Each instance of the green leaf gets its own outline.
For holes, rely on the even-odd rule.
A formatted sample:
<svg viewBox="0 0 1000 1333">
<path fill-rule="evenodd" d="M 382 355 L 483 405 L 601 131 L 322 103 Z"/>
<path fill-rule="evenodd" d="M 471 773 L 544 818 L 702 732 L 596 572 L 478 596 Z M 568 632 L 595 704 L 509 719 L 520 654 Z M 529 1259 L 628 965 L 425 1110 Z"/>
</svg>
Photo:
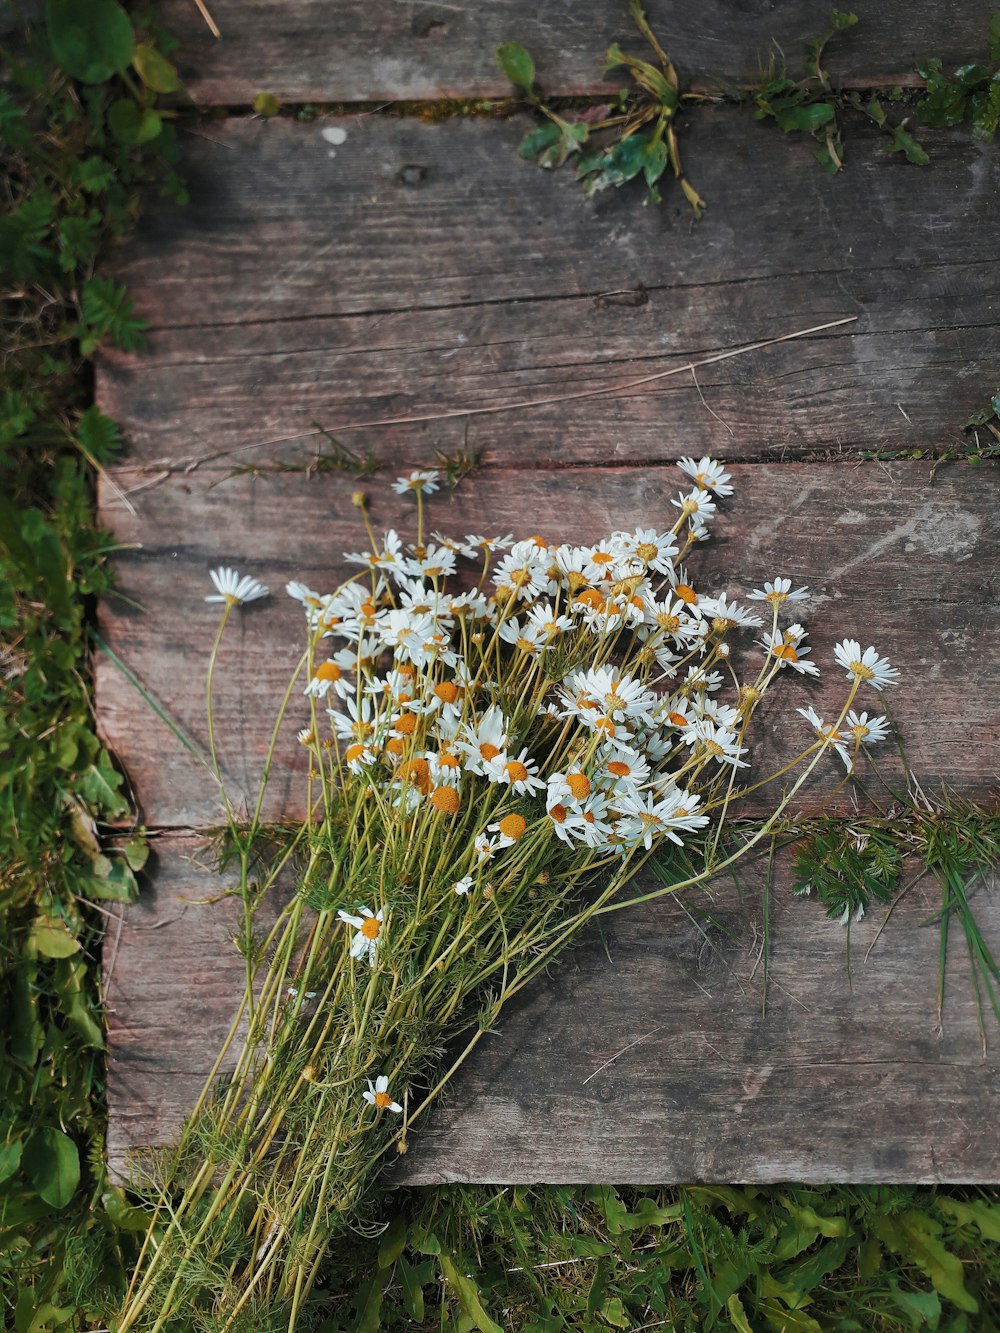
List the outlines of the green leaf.
<svg viewBox="0 0 1000 1333">
<path fill-rule="evenodd" d="M 988 1202 L 984 1200 L 963 1201 L 946 1196 L 940 1196 L 935 1199 L 935 1208 L 940 1212 L 950 1215 L 959 1226 L 975 1226 L 984 1240 L 1000 1242 L 1000 1204 Z"/>
<path fill-rule="evenodd" d="M 112 461 L 119 452 L 121 445 L 120 435 L 116 423 L 102 413 L 96 405 L 91 405 L 82 415 L 77 425 L 76 434 L 80 443 L 94 461 L 99 464 L 105 465 Z"/>
<path fill-rule="evenodd" d="M 529 93 L 531 92 L 535 79 L 535 68 L 533 60 L 529 53 L 515 41 L 497 46 L 497 59 L 501 70 L 511 83 Z"/>
<path fill-rule="evenodd" d="M 148 842 L 142 832 L 133 835 L 125 844 L 122 850 L 124 856 L 131 870 L 138 872 L 142 870 L 147 862 L 150 850 Z"/>
<path fill-rule="evenodd" d="M 857 24 L 859 20 L 857 15 L 852 12 L 841 11 L 834 8 L 831 12 L 831 26 L 836 31 L 843 31 Z"/>
<path fill-rule="evenodd" d="M 378 1255 L 378 1263 L 380 1268 L 390 1268 L 402 1252 L 406 1244 L 407 1230 L 407 1221 L 403 1213 L 398 1213 L 383 1235 L 380 1243 Z"/>
<path fill-rule="evenodd" d="M 111 1221 L 118 1230 L 136 1233 L 144 1233 L 148 1230 L 153 1214 L 142 1208 L 128 1205 L 122 1192 L 117 1190 L 108 1190 L 102 1196 L 102 1201 L 106 1213 Z"/>
<path fill-rule="evenodd" d="M 832 103 L 820 102 L 812 104 L 796 106 L 775 110 L 774 117 L 780 128 L 786 132 L 793 131 L 812 132 L 833 120 L 835 116 L 835 108 Z"/>
<path fill-rule="evenodd" d="M 780 1201 L 783 1207 L 795 1221 L 805 1228 L 813 1229 L 828 1238 L 846 1237 L 850 1229 L 847 1218 L 843 1216 L 827 1217 L 818 1214 L 812 1207 L 798 1203 L 787 1197 L 782 1197 Z"/>
<path fill-rule="evenodd" d="M 33 1133 L 26 1144 L 22 1164 L 25 1173 L 42 1199 L 55 1209 L 65 1207 L 73 1197 L 80 1179 L 79 1155 L 75 1142 L 62 1132 L 46 1125 Z"/>
<path fill-rule="evenodd" d="M 92 869 L 94 873 L 84 879 L 81 885 L 83 895 L 92 899 L 134 903 L 139 897 L 139 888 L 133 872 L 124 858 L 111 861 L 102 856 L 92 863 Z"/>
<path fill-rule="evenodd" d="M 0 1146 L 0 1184 L 11 1177 L 16 1171 L 20 1163 L 24 1144 L 18 1139 L 10 1143 Z"/>
<path fill-rule="evenodd" d="M 58 65 L 73 78 L 88 84 L 102 83 L 126 70 L 132 58 L 134 41 L 131 23 L 126 13 L 115 0 L 46 0 L 46 24 L 53 57 Z"/>
<path fill-rule="evenodd" d="M 124 779 L 113 767 L 107 752 L 102 750 L 97 763 L 89 766 L 80 776 L 77 787 L 77 793 L 97 812 L 112 818 L 126 814 L 129 808 L 128 804 L 118 789 L 122 786 Z"/>
<path fill-rule="evenodd" d="M 151 107 L 141 107 L 129 99 L 120 99 L 111 105 L 107 113 L 108 124 L 113 135 L 122 143 L 128 146 L 137 146 L 155 139 L 161 133 L 162 121 L 158 113 Z"/>
<path fill-rule="evenodd" d="M 727 1300 L 726 1305 L 733 1328 L 739 1333 L 754 1333 L 738 1293 L 733 1293 Z"/>
<path fill-rule="evenodd" d="M 424 1318 L 424 1307 L 423 1286 L 420 1280 L 419 1270 L 408 1263 L 404 1256 L 399 1257 L 396 1270 L 402 1283 L 404 1306 L 409 1317 L 420 1324 Z"/>
<path fill-rule="evenodd" d="M 281 106 L 281 101 L 271 92 L 260 92 L 253 98 L 252 107 L 255 112 L 266 117 L 273 117 L 279 113 Z"/>
<path fill-rule="evenodd" d="M 391 1269 L 378 1269 L 362 1288 L 358 1303 L 358 1316 L 353 1329 L 353 1333 L 377 1333 L 381 1326 L 381 1308 L 385 1290 L 391 1275 Z"/>
<path fill-rule="evenodd" d="M 143 43 L 135 47 L 132 59 L 133 66 L 146 87 L 155 92 L 165 94 L 177 91 L 180 87 L 179 75 L 174 65 L 168 60 L 150 43 Z"/>
<path fill-rule="evenodd" d="M 30 939 L 39 954 L 50 959 L 61 959 L 69 957 L 80 951 L 80 943 L 63 924 L 53 919 L 39 917 L 34 922 L 30 935 Z"/>
<path fill-rule="evenodd" d="M 892 128 L 893 139 L 889 152 L 903 152 L 908 161 L 918 165 L 929 165 L 931 159 L 923 148 L 904 128 L 904 123 Z"/>
<path fill-rule="evenodd" d="M 538 159 L 542 152 L 558 142 L 562 136 L 562 132 L 559 126 L 553 123 L 548 123 L 537 127 L 526 134 L 522 140 L 518 150 L 520 156 L 530 160 Z"/>
<path fill-rule="evenodd" d="M 909 1291 L 901 1289 L 896 1278 L 890 1277 L 889 1281 L 895 1303 L 909 1318 L 913 1329 L 929 1329 L 934 1330 L 938 1328 L 942 1310 L 939 1295 L 934 1291 Z"/>
<path fill-rule="evenodd" d="M 940 1239 L 941 1226 L 925 1213 L 912 1209 L 896 1217 L 877 1217 L 873 1229 L 886 1246 L 914 1263 L 926 1273 L 935 1289 L 960 1309 L 973 1313 L 978 1311 L 978 1303 L 965 1287 L 962 1261 L 946 1250 Z"/>
<path fill-rule="evenodd" d="M 124 286 L 118 286 L 106 278 L 93 277 L 84 284 L 82 299 L 82 323 L 76 331 L 81 340 L 81 354 L 89 356 L 106 336 L 127 351 L 136 351 L 143 345 L 146 322 L 135 318 L 133 303 Z"/>
<path fill-rule="evenodd" d="M 621 1299 L 616 1296 L 606 1301 L 600 1312 L 606 1322 L 617 1328 L 629 1328 L 632 1323 Z"/>
<path fill-rule="evenodd" d="M 442 1251 L 438 1259 L 443 1273 L 458 1299 L 463 1311 L 481 1333 L 504 1333 L 503 1329 L 489 1317 L 481 1302 L 479 1289 L 474 1280 L 460 1273 L 452 1257 Z"/>
</svg>

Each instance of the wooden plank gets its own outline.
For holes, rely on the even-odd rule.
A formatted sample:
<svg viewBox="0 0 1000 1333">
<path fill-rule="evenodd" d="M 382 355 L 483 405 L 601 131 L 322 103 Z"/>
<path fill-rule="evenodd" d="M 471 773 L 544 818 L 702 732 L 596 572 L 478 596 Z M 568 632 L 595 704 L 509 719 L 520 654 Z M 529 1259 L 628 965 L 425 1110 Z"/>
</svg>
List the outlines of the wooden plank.
<svg viewBox="0 0 1000 1333">
<path fill-rule="evenodd" d="M 193 193 L 188 207 L 155 204 L 116 266 L 153 329 L 147 354 L 107 354 L 98 382 L 99 402 L 123 426 L 140 458 L 185 461 L 225 451 L 242 464 L 313 455 L 316 420 L 329 427 L 506 405 L 609 387 L 843 316 L 858 316 L 855 324 L 701 368 L 696 386 L 689 372 L 626 392 L 533 408 L 355 431 L 344 440 L 398 460 L 426 460 L 432 446 L 452 451 L 467 437 L 485 464 L 666 461 L 704 447 L 733 458 L 776 458 L 960 444 L 959 425 L 995 391 L 1000 339 L 995 313 L 1000 283 L 994 243 L 1000 160 L 991 147 L 950 131 L 926 137 L 935 165 L 924 171 L 886 155 L 884 140 L 863 128 L 852 140 L 847 170 L 835 179 L 818 170 L 809 145 L 757 124 L 730 106 L 697 114 L 686 131 L 686 161 L 711 207 L 698 225 L 675 193 L 660 207 L 641 208 L 637 192 L 612 192 L 588 201 L 569 174 L 543 172 L 515 155 L 526 122 L 425 124 L 376 116 L 341 118 L 348 140 L 332 151 L 315 124 L 237 120 L 213 125 L 186 140 L 182 171 Z"/>
<path fill-rule="evenodd" d="M 813 598 L 803 612 L 823 679 L 787 681 L 779 711 L 764 713 L 752 740 L 761 776 L 786 764 L 803 746 L 806 726 L 793 710 L 810 702 L 826 717 L 843 696 L 844 675 L 833 663 L 832 646 L 845 635 L 876 644 L 903 672 L 892 702 L 914 769 L 929 792 L 944 781 L 970 796 L 987 796 L 996 777 L 991 749 L 1000 733 L 1000 629 L 995 610 L 998 561 L 997 466 L 951 465 L 931 476 L 930 464 L 732 466 L 736 493 L 710 542 L 689 561 L 699 587 L 738 595 L 779 574 L 811 586 Z M 257 478 L 204 470 L 151 485 L 141 469 L 121 468 L 100 488 L 101 519 L 122 548 L 116 558 L 119 589 L 99 606 L 100 629 L 109 646 L 178 728 L 205 754 L 204 679 L 217 614 L 203 603 L 210 566 L 232 565 L 265 581 L 275 596 L 241 610 L 223 644 L 216 684 L 215 716 L 230 799 L 253 801 L 278 702 L 301 649 L 301 610 L 282 590 L 292 577 L 329 591 L 356 568 L 341 564 L 341 553 L 365 544 L 350 496 L 357 483 L 349 476 L 294 473 Z M 674 468 L 610 468 L 539 471 L 493 470 L 465 480 L 452 499 L 432 497 L 428 523 L 444 532 L 538 532 L 549 541 L 594 541 L 619 526 L 669 524 L 681 474 Z M 146 822 L 158 826 L 200 826 L 219 820 L 222 806 L 201 759 L 186 750 L 112 661 L 102 656 L 95 666 L 100 728 L 135 784 Z M 272 817 L 301 810 L 303 752 L 294 735 L 307 719 L 306 700 L 295 697 L 280 735 L 266 809 Z M 413 504 L 390 493 L 386 477 L 368 482 L 375 524 L 411 531 Z M 838 776 L 833 760 L 801 797 L 805 809 L 824 799 Z M 895 752 L 885 746 L 886 772 L 898 773 Z M 119 491 L 132 492 L 135 514 L 122 508 Z"/>
<path fill-rule="evenodd" d="M 339 0 L 335 14 L 326 0 L 210 0 L 209 8 L 223 36 L 217 41 L 189 0 L 164 0 L 160 21 L 181 44 L 175 56 L 190 94 L 201 104 L 248 105 L 259 91 L 268 89 L 289 103 L 509 96 L 510 86 L 496 68 L 494 52 L 499 43 L 518 40 L 534 54 L 542 83 L 548 93 L 609 92 L 621 84 L 602 75 L 605 53 L 612 40 L 645 57 L 645 44 L 630 20 L 625 0 L 541 5 L 519 0 L 497 4 L 456 0 Z M 755 83 L 780 46 L 794 78 L 804 72 L 804 43 L 827 28 L 830 6 L 823 0 L 784 0 L 776 5 L 726 0 L 646 0 L 649 19 L 688 82 L 715 87 Z M 990 0 L 885 0 L 862 10 L 859 27 L 839 37 L 830 50 L 828 66 L 837 78 L 854 87 L 913 82 L 917 62 L 933 54 L 954 65 L 985 56 L 985 34 L 993 9 Z"/>
<path fill-rule="evenodd" d="M 874 911 L 851 932 L 853 978 L 848 980 L 845 933 L 810 900 L 790 896 L 787 857 L 778 868 L 771 909 L 771 980 L 762 1017 L 762 870 L 742 870 L 742 902 L 729 882 L 684 900 L 690 911 L 714 917 L 706 937 L 678 903 L 664 900 L 605 917 L 605 942 L 594 933 L 508 1007 L 495 1034 L 481 1043 L 391 1179 L 416 1185 L 447 1181 L 659 1183 L 705 1181 L 998 1182 L 1000 1173 L 995 1127 L 1000 1109 L 1000 1059 L 996 1042 L 982 1055 L 964 949 L 952 931 L 943 1027 L 936 1013 L 936 929 L 920 925 L 940 901 L 933 884 L 925 879 L 901 902 L 869 958 L 881 913 Z M 197 905 L 220 890 L 196 838 L 173 836 L 160 841 L 160 868 L 138 904 L 126 910 L 118 945 L 106 946 L 109 1023 L 109 1156 L 113 1171 L 128 1177 L 127 1153 L 169 1140 L 196 1096 L 241 993 L 243 963 L 229 941 L 235 904 Z M 977 895 L 974 905 L 989 939 L 1000 933 L 1000 894 Z"/>
</svg>

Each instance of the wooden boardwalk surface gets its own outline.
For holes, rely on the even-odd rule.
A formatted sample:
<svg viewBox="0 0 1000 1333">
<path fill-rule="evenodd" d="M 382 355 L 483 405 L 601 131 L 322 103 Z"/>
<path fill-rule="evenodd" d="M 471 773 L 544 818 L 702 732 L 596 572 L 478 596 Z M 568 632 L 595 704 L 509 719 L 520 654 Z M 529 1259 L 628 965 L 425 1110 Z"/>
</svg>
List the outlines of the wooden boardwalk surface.
<svg viewBox="0 0 1000 1333">
<path fill-rule="evenodd" d="M 343 551 L 359 545 L 349 476 L 317 470 L 317 420 L 390 469 L 366 481 L 377 524 L 404 521 L 387 480 L 440 449 L 476 448 L 483 467 L 430 511 L 442 531 L 492 526 L 571 539 L 662 516 L 679 483 L 673 460 L 708 451 L 731 461 L 738 492 L 694 565 L 707 588 L 739 593 L 781 572 L 813 587 L 807 618 L 818 662 L 845 634 L 876 643 L 904 672 L 894 706 L 920 780 L 985 800 L 996 786 L 1000 649 L 996 464 L 863 461 L 866 454 L 956 448 L 960 421 L 987 401 L 1000 364 L 995 231 L 1000 175 L 995 151 L 955 130 L 922 134 L 935 164 L 924 172 L 887 155 L 873 131 L 853 130 L 846 172 L 831 180 L 814 165 L 809 145 L 757 125 L 739 108 L 719 105 L 688 118 L 685 163 L 711 208 L 697 226 L 673 192 L 657 210 L 624 191 L 588 201 L 569 175 L 544 173 L 515 156 L 524 120 L 423 121 L 356 110 L 311 123 L 232 116 L 180 125 L 189 206 L 155 204 L 114 267 L 152 327 L 144 356 L 107 355 L 97 395 L 131 440 L 131 457 L 101 484 L 101 516 L 119 543 L 119 590 L 99 607 L 101 635 L 166 716 L 204 751 L 203 677 L 214 619 L 203 603 L 209 568 L 229 563 L 268 582 L 277 596 L 244 612 L 225 646 L 216 707 L 230 797 L 254 792 L 277 692 L 298 652 L 299 617 L 280 591 L 289 577 L 333 587 Z M 734 932 L 706 940 L 676 903 L 616 915 L 607 947 L 591 938 L 507 1014 L 498 1036 L 483 1044 L 406 1159 L 409 1180 L 998 1180 L 996 1055 L 981 1056 L 971 993 L 956 952 L 943 1034 L 937 1030 L 932 886 L 921 884 L 863 964 L 878 918 L 853 929 L 853 989 L 840 930 L 811 903 L 788 897 L 785 862 L 775 891 L 772 986 L 761 1018 L 760 875 L 749 871 L 741 904 L 724 885 L 713 889 L 711 913 Z M 203 768 L 108 657 L 96 665 L 99 722 L 127 769 L 158 850 L 147 891 L 106 945 L 111 1043 L 111 1162 L 122 1171 L 128 1150 L 164 1140 L 190 1103 L 241 984 L 223 906 L 197 905 L 217 888 L 196 833 L 221 817 Z M 519 38 L 548 66 L 550 88 L 597 91 L 603 46 L 628 36 L 627 5 L 346 4 L 324 46 L 328 6 L 211 3 L 224 37 L 213 46 L 192 5 L 166 5 L 194 95 L 241 108 L 264 86 L 286 99 L 333 103 L 505 92 L 488 64 L 495 41 Z M 669 7 L 680 63 L 700 79 L 747 81 L 756 49 L 783 33 L 789 49 L 824 26 L 827 7 L 792 2 L 769 10 L 715 3 Z M 990 6 L 885 8 L 843 39 L 841 75 L 858 84 L 895 83 L 928 50 L 957 59 L 978 54 Z M 614 386 L 847 315 L 854 323 L 630 390 Z M 296 813 L 299 755 L 291 716 L 272 784 L 271 815 Z M 760 739 L 759 763 L 788 754 L 798 738 L 785 715 Z M 822 709 L 833 673 L 815 689 L 793 681 L 784 696 Z M 988 935 L 1000 934 L 996 895 L 978 900 Z M 608 393 L 514 410 L 507 405 L 598 389 Z M 803 809 L 817 809 L 830 792 L 824 776 L 803 793 Z M 320 134 L 331 125 L 347 132 L 335 150 Z"/>
</svg>

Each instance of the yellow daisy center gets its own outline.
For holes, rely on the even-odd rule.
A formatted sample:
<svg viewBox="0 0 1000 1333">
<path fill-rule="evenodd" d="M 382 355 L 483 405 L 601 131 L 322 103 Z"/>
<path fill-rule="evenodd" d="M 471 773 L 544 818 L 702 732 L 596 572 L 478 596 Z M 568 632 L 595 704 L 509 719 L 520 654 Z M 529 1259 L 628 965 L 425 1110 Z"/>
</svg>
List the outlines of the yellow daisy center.
<svg viewBox="0 0 1000 1333">
<path fill-rule="evenodd" d="M 509 814 L 499 821 L 499 830 L 502 835 L 515 841 L 519 840 L 526 830 L 526 820 L 520 814 Z"/>
<path fill-rule="evenodd" d="M 364 920 L 359 932 L 368 940 L 376 940 L 380 932 L 381 924 L 376 917 L 369 917 Z"/>
</svg>

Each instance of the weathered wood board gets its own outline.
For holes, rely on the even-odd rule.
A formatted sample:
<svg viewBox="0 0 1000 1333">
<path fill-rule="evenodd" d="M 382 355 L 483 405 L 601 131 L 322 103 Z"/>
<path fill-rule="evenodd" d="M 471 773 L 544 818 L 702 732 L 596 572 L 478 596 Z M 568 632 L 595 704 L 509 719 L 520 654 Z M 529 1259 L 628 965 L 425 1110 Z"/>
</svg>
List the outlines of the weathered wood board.
<svg viewBox="0 0 1000 1333">
<path fill-rule="evenodd" d="M 454 1180 L 506 1182 L 881 1181 L 996 1181 L 1000 1175 L 1000 1150 L 995 1131 L 1000 1105 L 1000 1060 L 995 1042 L 982 1054 L 964 948 L 952 931 L 943 1026 L 936 1012 L 937 928 L 920 926 L 940 900 L 934 882 L 924 879 L 904 898 L 870 953 L 882 914 L 876 910 L 851 930 L 852 978 L 847 971 L 846 933 L 811 900 L 791 896 L 788 856 L 780 861 L 772 890 L 770 979 L 763 1016 L 762 865 L 747 865 L 740 873 L 742 901 L 728 881 L 678 902 L 665 899 L 604 917 L 604 940 L 595 932 L 512 1003 L 494 1033 L 484 1038 L 390 1180 L 423 1184 Z M 110 1039 L 108 1148 L 112 1169 L 127 1178 L 129 1152 L 169 1141 L 196 1097 L 234 1012 L 243 981 L 243 963 L 231 942 L 235 903 L 198 904 L 221 889 L 199 839 L 173 835 L 159 841 L 161 869 L 105 949 Z M 1000 930 L 1000 894 L 978 894 L 974 903 L 988 934 Z"/>
<path fill-rule="evenodd" d="M 684 124 L 685 165 L 711 206 L 699 225 L 673 191 L 658 209 L 623 191 L 587 200 L 569 173 L 546 174 L 515 155 L 527 120 L 423 122 L 369 113 L 307 123 L 248 119 L 181 124 L 190 206 L 156 206 L 113 266 L 151 327 L 149 353 L 104 358 L 97 396 L 133 444 L 133 460 L 101 483 L 101 515 L 119 542 L 119 592 L 100 605 L 101 634 L 146 692 L 204 755 L 204 670 L 216 616 L 204 603 L 208 569 L 226 562 L 265 580 L 276 595 L 236 616 L 221 655 L 215 707 L 229 797 L 253 794 L 277 699 L 299 650 L 299 611 L 281 592 L 291 576 L 332 587 L 343 551 L 361 546 L 348 476 L 267 470 L 316 458 L 315 420 L 399 470 L 469 444 L 485 466 L 450 499 L 431 504 L 431 524 L 447 532 L 499 528 L 577 540 L 635 522 L 662 523 L 680 478 L 668 465 L 684 452 L 736 459 L 737 496 L 696 564 L 704 587 L 739 593 L 780 572 L 813 586 L 808 619 L 822 683 L 787 682 L 780 716 L 766 715 L 757 755 L 769 769 L 808 740 L 793 705 L 827 708 L 840 691 L 831 645 L 845 634 L 876 643 L 904 672 L 892 702 L 920 780 L 985 797 L 996 780 L 1000 644 L 995 467 L 783 462 L 959 444 L 958 424 L 995 390 L 999 159 L 962 133 L 924 132 L 930 171 L 890 158 L 874 129 L 851 125 L 847 170 L 832 180 L 815 166 L 810 146 L 724 106 L 694 112 Z M 965 969 L 954 938 L 944 1033 L 937 1032 L 932 886 L 919 884 L 864 963 L 876 919 L 853 928 L 855 980 L 848 984 L 841 932 L 814 905 L 788 897 L 786 861 L 778 870 L 768 1015 L 760 1019 L 760 876 L 748 872 L 742 905 L 720 885 L 711 912 L 732 932 L 707 942 L 675 902 L 608 917 L 609 964 L 595 935 L 511 1008 L 497 1036 L 486 1039 L 406 1159 L 406 1180 L 997 1180 L 995 1056 L 982 1057 Z M 96 664 L 99 725 L 129 771 L 146 822 L 162 832 L 148 890 L 107 942 L 112 1163 L 169 1136 L 197 1091 L 242 985 L 224 904 L 198 905 L 219 890 L 188 831 L 220 820 L 213 781 L 107 656 Z M 496 42 L 516 38 L 532 49 L 550 89 L 602 92 L 602 51 L 616 37 L 635 49 L 625 5 L 388 3 L 329 5 L 208 2 L 225 35 L 216 45 L 188 0 L 166 0 L 164 23 L 181 37 L 179 61 L 196 100 L 242 106 L 264 88 L 291 102 L 506 95 L 493 63 Z M 759 50 L 779 36 L 794 67 L 801 41 L 823 29 L 829 7 L 808 2 L 651 4 L 650 13 L 686 73 L 702 81 L 752 80 Z M 959 63 L 978 53 L 992 6 L 924 3 L 903 10 L 892 0 L 835 43 L 830 68 L 853 85 L 905 82 L 923 54 Z M 586 394 L 851 314 L 856 323 L 626 390 L 509 411 L 511 403 Z M 299 787 L 296 698 L 284 734 L 266 813 L 295 813 Z M 377 524 L 405 526 L 408 509 L 380 476 L 367 482 Z M 813 810 L 831 786 L 833 766 L 801 796 Z M 988 936 L 998 925 L 996 896 L 978 904 Z M 400 416 L 436 419 L 345 430 Z M 334 124 L 348 137 L 334 146 L 320 132 Z"/>
<path fill-rule="evenodd" d="M 782 767 L 812 739 L 794 707 L 813 703 L 823 716 L 835 716 L 847 684 L 833 660 L 832 645 L 845 636 L 873 642 L 902 670 L 904 683 L 891 700 L 914 768 L 929 790 L 944 781 L 971 795 L 987 795 L 997 778 L 982 749 L 1000 738 L 1000 626 L 995 607 L 1000 545 L 996 465 L 946 467 L 931 483 L 930 464 L 856 465 L 733 465 L 735 495 L 712 540 L 688 562 L 698 585 L 738 595 L 780 574 L 811 586 L 813 601 L 803 612 L 822 681 L 787 680 L 753 734 L 759 776 Z M 300 607 L 283 593 L 290 578 L 329 591 L 357 568 L 341 563 L 341 554 L 365 544 L 350 494 L 357 482 L 341 475 L 282 474 L 258 478 L 202 470 L 133 492 L 135 515 L 124 509 L 106 482 L 101 490 L 102 516 L 123 548 L 118 558 L 118 589 L 99 607 L 100 629 L 112 650 L 200 752 L 193 756 L 110 659 L 98 659 L 96 685 L 100 726 L 135 783 L 146 822 L 167 827 L 209 824 L 222 816 L 217 790 L 205 767 L 204 680 L 218 609 L 203 605 L 209 569 L 225 563 L 258 577 L 275 591 L 270 603 L 254 603 L 241 611 L 222 647 L 215 687 L 216 728 L 231 801 L 253 803 L 278 704 L 303 645 Z M 682 474 L 672 468 L 612 468 L 545 471 L 496 470 L 467 479 L 449 499 L 433 497 L 427 506 L 430 525 L 451 534 L 482 530 L 537 532 L 548 540 L 593 541 L 621 525 L 666 525 Z M 304 753 L 294 737 L 309 715 L 300 695 L 284 722 L 265 806 L 271 817 L 301 811 Z M 415 509 L 378 478 L 368 484 L 375 523 L 407 529 Z M 833 759 L 801 795 L 802 806 L 815 808 L 841 776 Z M 118 469 L 114 483 L 127 492 L 147 480 L 141 471 Z M 893 747 L 884 746 L 886 771 L 899 771 Z M 859 706 L 878 706 L 874 691 Z M 751 808 L 770 808 L 770 793 Z"/>
<path fill-rule="evenodd" d="M 495 49 L 500 42 L 519 41 L 535 55 L 539 79 L 548 93 L 611 92 L 621 84 L 602 74 L 605 53 L 612 40 L 646 59 L 648 48 L 630 20 L 627 0 L 542 3 L 516 0 L 337 0 L 206 0 L 222 36 L 215 40 L 192 0 L 164 0 L 160 13 L 165 28 L 181 42 L 176 57 L 189 92 L 198 103 L 245 107 L 259 91 L 271 91 L 287 103 L 509 96 L 510 86 L 495 66 Z M 689 82 L 715 88 L 759 82 L 761 68 L 784 57 L 793 78 L 805 71 L 804 44 L 828 27 L 830 6 L 822 0 L 649 0 L 645 7 L 654 29 Z M 919 61 L 937 55 L 950 65 L 967 63 L 985 55 L 985 33 L 993 11 L 990 0 L 885 0 L 861 8 L 859 27 L 839 36 L 828 53 L 828 69 L 847 84 L 862 87 L 913 82 Z"/>
<path fill-rule="evenodd" d="M 224 453 L 236 464 L 312 456 L 316 421 L 329 428 L 579 394 L 671 370 L 683 372 L 630 391 L 519 410 L 344 433 L 344 443 L 414 464 L 469 441 L 485 464 L 652 463 L 703 450 L 743 460 L 948 446 L 961 441 L 958 426 L 994 392 L 1000 350 L 995 225 L 1000 194 L 1000 155 L 956 131 L 926 137 L 935 165 L 924 171 L 887 155 L 875 131 L 858 130 L 843 175 L 830 179 L 815 165 L 810 142 L 773 132 L 732 107 L 700 111 L 686 130 L 686 162 L 710 207 L 698 225 L 677 193 L 647 209 L 632 189 L 587 199 L 569 173 L 545 173 L 515 155 L 526 121 L 425 124 L 376 116 L 341 118 L 347 142 L 332 150 L 318 124 L 230 120 L 186 135 L 182 167 L 193 197 L 185 208 L 157 203 L 115 265 L 151 328 L 149 351 L 139 359 L 109 352 L 99 380 L 99 404 L 120 423 L 140 458 L 186 460 Z M 687 363 L 850 315 L 857 323 L 700 368 L 694 382 Z"/>
</svg>

